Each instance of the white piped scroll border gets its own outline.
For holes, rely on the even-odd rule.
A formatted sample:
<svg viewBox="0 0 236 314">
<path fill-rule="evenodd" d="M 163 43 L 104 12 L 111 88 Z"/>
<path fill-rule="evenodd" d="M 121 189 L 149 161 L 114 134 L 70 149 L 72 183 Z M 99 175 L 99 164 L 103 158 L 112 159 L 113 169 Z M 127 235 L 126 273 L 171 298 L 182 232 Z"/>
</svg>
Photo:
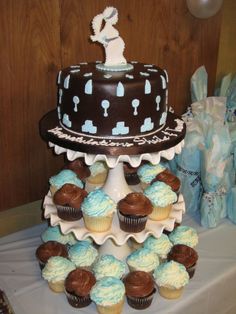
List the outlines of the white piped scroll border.
<svg viewBox="0 0 236 314">
<path fill-rule="evenodd" d="M 43 205 L 44 209 L 45 209 L 44 214 L 45 218 L 49 219 L 52 226 L 59 225 L 63 234 L 66 234 L 72 232 L 78 240 L 82 240 L 91 237 L 99 245 L 103 244 L 107 239 L 113 239 L 117 245 L 122 245 L 126 243 L 129 238 L 133 238 L 139 243 L 143 243 L 148 236 L 153 235 L 158 238 L 162 234 L 164 229 L 171 231 L 174 229 L 174 222 L 181 223 L 183 213 L 185 213 L 185 201 L 181 193 L 178 197 L 178 202 L 173 205 L 172 210 L 168 219 L 161 221 L 153 221 L 149 219 L 146 226 L 145 230 L 137 234 L 133 233 L 129 233 L 125 232 L 120 229 L 117 215 L 115 215 L 113 221 L 112 225 L 111 230 L 103 233 L 94 233 L 85 228 L 82 218 L 80 221 L 68 222 L 62 220 L 58 217 L 56 208 L 52 200 L 50 191 L 45 197 Z"/>
<path fill-rule="evenodd" d="M 105 161 L 108 167 L 112 168 L 116 167 L 119 162 L 127 162 L 133 167 L 137 167 L 141 164 L 142 160 L 146 160 L 154 164 L 159 164 L 161 157 L 166 158 L 164 159 L 170 160 L 174 158 L 175 154 L 180 154 L 184 145 L 184 140 L 183 140 L 175 146 L 168 149 L 153 153 L 146 153 L 138 155 L 126 155 L 112 156 L 101 154 L 89 154 L 82 152 L 74 151 L 57 145 L 50 142 L 48 144 L 50 148 L 53 148 L 54 152 L 58 155 L 65 153 L 68 160 L 72 161 L 78 158 L 83 157 L 86 164 L 91 165 L 97 161 Z"/>
</svg>

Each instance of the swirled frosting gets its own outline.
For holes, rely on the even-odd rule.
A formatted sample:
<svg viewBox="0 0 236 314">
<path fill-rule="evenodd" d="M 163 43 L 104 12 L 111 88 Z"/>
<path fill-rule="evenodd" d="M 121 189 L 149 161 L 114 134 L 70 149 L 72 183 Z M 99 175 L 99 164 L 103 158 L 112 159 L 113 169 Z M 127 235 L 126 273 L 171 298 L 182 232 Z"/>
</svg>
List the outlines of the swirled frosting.
<svg viewBox="0 0 236 314">
<path fill-rule="evenodd" d="M 149 236 L 144 242 L 144 247 L 148 248 L 149 249 L 155 253 L 161 258 L 166 258 L 173 245 L 169 239 L 167 235 L 163 234 L 158 238 L 156 238 L 152 236 Z"/>
<path fill-rule="evenodd" d="M 154 274 L 153 275 L 156 282 L 158 286 L 173 287 L 177 289 L 182 287 L 186 285 L 189 281 L 189 276 L 187 272 L 185 267 L 181 264 L 174 261 L 169 261 L 171 262 L 166 262 L 161 264 L 154 270 Z"/>
<path fill-rule="evenodd" d="M 160 173 L 152 180 L 151 184 L 157 181 L 160 181 L 165 183 L 171 187 L 174 192 L 175 192 L 179 191 L 181 183 L 179 178 L 173 174 L 167 169 L 164 170 L 164 171 Z"/>
<path fill-rule="evenodd" d="M 107 167 L 106 169 L 104 162 L 98 161 L 97 161 L 94 163 L 90 166 L 89 165 L 90 175 L 94 177 L 95 176 L 98 174 L 102 173 L 107 171 Z"/>
<path fill-rule="evenodd" d="M 149 198 L 151 202 L 154 207 L 164 207 L 171 204 L 175 203 L 177 201 L 177 197 L 176 193 L 172 191 L 171 187 L 162 182 L 154 182 L 153 184 L 149 186 L 145 189 L 144 194 Z"/>
<path fill-rule="evenodd" d="M 82 267 L 91 266 L 94 262 L 96 259 L 98 255 L 98 251 L 87 241 L 81 241 L 70 247 L 68 254 L 69 254 L 69 259 L 78 267 Z"/>
<path fill-rule="evenodd" d="M 81 206 L 81 208 L 82 212 L 89 216 L 99 217 L 100 216 L 106 216 L 115 212 L 116 206 L 115 202 L 101 189 L 96 189 L 91 192 L 88 195 L 84 200 Z"/>
<path fill-rule="evenodd" d="M 109 277 L 104 277 L 98 281 L 96 283 L 91 290 L 90 295 L 91 300 L 95 302 L 98 305 L 106 306 L 110 306 L 118 303 L 124 298 L 125 292 L 125 287 L 123 283 L 120 279 L 114 277 L 108 276 Z"/>
<path fill-rule="evenodd" d="M 65 289 L 70 293 L 80 296 L 87 296 L 90 294 L 91 288 L 95 285 L 96 281 L 95 277 L 92 272 L 89 271 L 81 268 L 82 269 L 78 268 L 69 273 L 65 281 Z"/>
<path fill-rule="evenodd" d="M 69 273 L 70 272 L 76 268 L 74 263 L 71 261 L 63 257 L 59 256 L 54 256 L 56 257 L 50 257 L 42 271 L 42 277 L 46 280 L 52 282 L 56 282 L 65 280 L 65 279 Z"/>
<path fill-rule="evenodd" d="M 156 176 L 157 175 L 166 169 L 163 165 L 160 164 L 154 165 L 150 163 L 147 163 L 143 165 L 137 170 L 138 177 L 139 175 L 140 181 L 141 181 L 148 184 L 151 183 L 151 182 Z"/>
<path fill-rule="evenodd" d="M 67 169 L 69 169 L 76 173 L 78 177 L 82 180 L 83 180 L 89 176 L 90 175 L 90 171 L 88 166 L 85 163 L 83 159 L 84 158 L 78 158 L 72 161 L 67 163 L 64 168 Z"/>
<path fill-rule="evenodd" d="M 125 215 L 144 216 L 148 215 L 152 212 L 153 208 L 151 203 L 150 201 L 144 194 L 136 192 L 132 192 L 127 195 L 122 199 L 118 202 L 117 207 L 119 209 L 121 213 Z"/>
<path fill-rule="evenodd" d="M 188 269 L 189 268 L 196 264 L 196 263 L 198 259 L 198 255 L 196 251 L 192 248 L 186 245 L 182 244 L 177 244 L 175 245 L 174 245 L 168 254 L 167 258 L 169 261 L 172 260 L 182 264 Z"/>
<path fill-rule="evenodd" d="M 69 183 L 73 184 L 81 188 L 83 188 L 83 184 L 76 174 L 76 173 L 71 170 L 67 169 L 63 169 L 65 170 L 61 170 L 57 175 L 51 177 L 49 180 L 50 185 L 54 186 L 58 189 L 62 187 L 64 184 Z"/>
<path fill-rule="evenodd" d="M 170 241 L 174 244 L 184 244 L 190 247 L 194 248 L 198 243 L 198 236 L 196 230 L 190 227 L 186 226 L 179 226 L 171 232 L 169 236 Z"/>
<path fill-rule="evenodd" d="M 68 256 L 68 254 L 66 246 L 64 244 L 54 241 L 49 241 L 42 244 L 37 248 L 36 252 L 36 256 L 41 262 L 46 263 L 50 257 L 55 256 L 61 256 L 67 258 Z"/>
<path fill-rule="evenodd" d="M 127 260 L 127 264 L 136 270 L 139 270 L 149 272 L 153 271 L 159 264 L 159 259 L 157 254 L 146 248 L 141 248 L 137 250 L 128 255 Z"/>
<path fill-rule="evenodd" d="M 115 277 L 120 279 L 125 273 L 126 271 L 126 264 L 112 255 L 102 255 L 93 267 L 93 271 L 97 280 L 98 280 L 106 276 L 110 276 Z"/>
<path fill-rule="evenodd" d="M 126 292 L 127 295 L 133 297 L 144 297 L 149 295 L 153 292 L 154 288 L 154 282 L 152 277 L 149 273 L 142 271 L 134 271 L 132 272 L 131 272 L 127 275 L 126 276 L 123 281 L 125 286 Z"/>
<path fill-rule="evenodd" d="M 59 242 L 63 244 L 67 244 L 68 242 L 68 235 L 65 235 L 61 233 L 59 226 L 53 226 L 55 227 L 50 226 L 41 234 L 41 238 L 43 242 L 54 241 L 55 241 Z"/>
<path fill-rule="evenodd" d="M 73 184 L 64 184 L 60 189 L 56 191 L 53 197 L 53 200 L 56 205 L 68 206 L 79 209 L 84 199 L 87 195 L 88 194 L 85 190 L 80 188 Z"/>
</svg>

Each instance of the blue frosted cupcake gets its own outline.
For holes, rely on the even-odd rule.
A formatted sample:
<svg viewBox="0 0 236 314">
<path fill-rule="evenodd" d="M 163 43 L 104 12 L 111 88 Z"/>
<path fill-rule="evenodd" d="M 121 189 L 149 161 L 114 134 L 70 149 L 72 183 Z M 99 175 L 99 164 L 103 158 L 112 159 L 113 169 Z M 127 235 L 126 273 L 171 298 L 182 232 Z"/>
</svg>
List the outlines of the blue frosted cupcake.
<svg viewBox="0 0 236 314">
<path fill-rule="evenodd" d="M 72 246 L 71 247 L 68 252 L 69 258 L 76 266 L 77 267 L 85 268 L 90 270 L 92 266 L 92 265 L 96 260 L 98 256 L 98 252 L 96 248 L 94 248 L 92 244 L 91 244 L 87 241 L 81 241 L 76 244 Z"/>
<path fill-rule="evenodd" d="M 150 163 L 145 163 L 145 164 L 139 167 L 137 171 L 138 176 L 140 180 L 141 185 L 143 189 L 147 188 L 159 173 L 163 172 L 166 168 L 161 164 L 154 165 Z"/>
<path fill-rule="evenodd" d="M 53 196 L 57 190 L 58 190 L 65 184 L 72 184 L 82 189 L 83 189 L 84 185 L 82 181 L 79 178 L 76 173 L 71 170 L 67 169 L 63 169 L 65 170 L 61 170 L 57 175 L 51 177 L 49 180 L 51 195 Z"/>
<path fill-rule="evenodd" d="M 132 271 L 143 271 L 147 272 L 151 274 L 154 270 L 159 264 L 159 259 L 158 255 L 147 248 L 141 248 L 129 254 L 126 260 L 128 266 L 131 272 Z"/>
<path fill-rule="evenodd" d="M 91 192 L 88 195 L 84 200 L 81 206 L 81 209 L 83 213 L 83 217 L 86 228 L 91 231 L 96 232 L 103 232 L 108 231 L 111 227 L 113 216 L 116 209 L 116 205 L 114 201 L 101 189 L 96 189 Z"/>
<path fill-rule="evenodd" d="M 195 229 L 187 226 L 179 226 L 171 232 L 169 236 L 170 241 L 175 245 L 176 244 L 183 244 L 188 246 L 192 248 L 196 247 L 196 246 L 198 243 L 198 237 L 197 233 Z"/>
<path fill-rule="evenodd" d="M 148 197 L 151 202 L 153 206 L 153 210 L 149 217 L 152 220 L 160 221 L 168 218 L 172 208 L 172 204 L 176 202 L 177 200 L 177 193 L 173 192 L 170 186 L 162 182 L 154 182 L 153 184 L 149 186 L 144 190 L 144 194 Z"/>
<path fill-rule="evenodd" d="M 144 242 L 144 247 L 150 249 L 150 250 L 158 255 L 160 260 L 165 260 L 173 245 L 169 239 L 167 235 L 163 234 L 158 238 L 153 237 L 155 236 L 149 236 Z"/>
<path fill-rule="evenodd" d="M 98 313 L 103 314 L 120 314 L 122 311 L 123 306 L 124 302 L 125 292 L 125 287 L 123 283 L 120 279 L 113 277 L 104 277 L 98 281 L 97 282 L 92 288 L 90 293 L 90 297 L 92 301 L 96 304 L 98 312 Z"/>
<path fill-rule="evenodd" d="M 126 271 L 126 264 L 112 255 L 102 255 L 94 265 L 92 270 L 97 280 L 99 280 L 104 277 L 106 276 L 110 276 L 115 277 L 121 279 L 124 275 Z"/>
<path fill-rule="evenodd" d="M 90 175 L 87 179 L 86 182 L 92 185 L 94 185 L 98 187 L 103 185 L 104 184 L 107 177 L 108 171 L 108 169 L 105 163 L 101 161 L 97 161 L 90 166 L 89 165 Z"/>
</svg>

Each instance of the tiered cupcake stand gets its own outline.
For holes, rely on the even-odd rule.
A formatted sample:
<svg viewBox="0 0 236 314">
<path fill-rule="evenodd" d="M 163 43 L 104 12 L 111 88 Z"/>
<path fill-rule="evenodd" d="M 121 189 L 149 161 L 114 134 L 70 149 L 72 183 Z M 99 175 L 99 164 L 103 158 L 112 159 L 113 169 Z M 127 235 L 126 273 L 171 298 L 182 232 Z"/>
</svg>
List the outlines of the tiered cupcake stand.
<svg viewBox="0 0 236 314">
<path fill-rule="evenodd" d="M 44 198 L 44 214 L 45 218 L 49 219 L 52 226 L 60 225 L 61 231 L 65 234 L 72 232 L 78 240 L 83 240 L 89 237 L 93 239 L 100 246 L 99 250 L 101 254 L 109 253 L 119 258 L 124 259 L 129 253 L 132 250 L 128 244 L 128 239 L 133 239 L 138 243 L 143 243 L 148 236 L 152 235 L 159 238 L 164 230 L 172 231 L 174 227 L 175 222 L 181 223 L 183 214 L 185 211 L 185 204 L 182 194 L 178 194 L 178 201 L 173 205 L 172 210 L 168 219 L 161 221 L 153 221 L 148 219 L 145 230 L 138 233 L 129 233 L 125 232 L 120 229 L 117 215 L 114 216 L 112 226 L 110 230 L 106 232 L 100 233 L 91 232 L 84 226 L 83 219 L 78 221 L 68 222 L 63 220 L 58 217 L 56 208 L 52 200 L 50 192 Z M 183 145 L 183 140 L 175 146 L 165 150 L 154 153 L 150 153 L 132 156 L 126 155 L 115 156 L 99 155 L 94 155 L 71 150 L 57 145 L 53 143 L 49 142 L 49 147 L 53 148 L 56 154 L 61 154 L 66 153 L 68 160 L 72 161 L 80 157 L 84 157 L 85 163 L 89 166 L 98 161 L 105 161 L 109 169 L 107 180 L 102 188 L 116 203 L 131 191 L 141 191 L 140 185 L 130 187 L 126 182 L 123 167 L 123 162 L 127 162 L 133 167 L 138 167 L 143 160 L 147 160 L 153 164 L 159 163 L 161 158 L 169 160 L 173 159 L 175 155 L 181 152 Z M 86 184 L 85 188 L 89 191 L 90 187 Z"/>
</svg>

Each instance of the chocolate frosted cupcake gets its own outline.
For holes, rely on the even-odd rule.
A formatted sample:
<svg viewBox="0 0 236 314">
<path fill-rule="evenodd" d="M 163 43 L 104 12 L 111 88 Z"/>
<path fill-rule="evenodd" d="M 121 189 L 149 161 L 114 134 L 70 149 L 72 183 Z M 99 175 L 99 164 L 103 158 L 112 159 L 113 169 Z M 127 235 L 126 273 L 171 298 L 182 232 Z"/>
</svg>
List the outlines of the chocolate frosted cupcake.
<svg viewBox="0 0 236 314">
<path fill-rule="evenodd" d="M 129 305 L 133 308 L 140 310 L 148 308 L 151 304 L 153 299 L 153 294 L 154 294 L 156 290 L 154 286 L 154 282 L 152 277 L 149 273 L 142 271 L 134 271 L 130 273 L 124 278 L 124 282 L 126 293 L 127 301 Z"/>
<path fill-rule="evenodd" d="M 140 180 L 138 176 L 137 171 L 138 167 L 132 167 L 129 163 L 125 162 L 123 164 L 125 177 L 126 181 L 128 184 L 129 185 L 136 185 L 140 183 Z"/>
<path fill-rule="evenodd" d="M 66 166 L 65 164 L 64 169 L 68 169 L 71 170 L 76 173 L 80 180 L 85 181 L 86 178 L 90 176 L 90 170 L 88 166 L 85 163 L 83 159 L 84 158 L 78 158 L 73 161 L 66 163 Z"/>
<path fill-rule="evenodd" d="M 179 263 L 184 265 L 189 275 L 189 278 L 192 278 L 195 272 L 196 264 L 198 259 L 198 255 L 196 251 L 192 248 L 186 245 L 182 244 L 177 244 L 173 246 L 167 257 L 168 261 L 175 261 Z"/>
<path fill-rule="evenodd" d="M 73 221 L 78 220 L 82 218 L 82 212 L 80 208 L 82 203 L 84 199 L 87 195 L 87 193 L 85 190 L 78 187 L 72 184 L 65 184 L 56 192 L 53 198 L 53 200 L 57 208 L 57 212 L 59 217 L 64 220 L 69 221 Z"/>
<path fill-rule="evenodd" d="M 159 181 L 163 182 L 171 187 L 171 188 L 174 192 L 178 192 L 180 188 L 181 182 L 179 178 L 172 173 L 167 169 L 164 170 L 158 174 L 156 176 L 152 181 L 151 184 L 157 181 Z"/>
<path fill-rule="evenodd" d="M 76 308 L 80 308 L 88 306 L 91 302 L 90 295 L 91 288 L 95 285 L 96 281 L 95 276 L 90 271 L 80 268 L 78 268 L 69 273 L 65 281 L 65 293 L 67 297 L 67 299 L 70 305 Z"/>
<path fill-rule="evenodd" d="M 119 201 L 117 205 L 120 227 L 123 231 L 136 233 L 141 231 L 145 228 L 147 220 L 148 215 L 152 212 L 153 208 L 151 203 L 149 199 L 141 193 L 133 192 L 126 195 L 126 197 Z"/>
<path fill-rule="evenodd" d="M 61 256 L 67 258 L 68 256 L 68 252 L 66 247 L 64 244 L 54 241 L 49 241 L 40 245 L 37 249 L 35 255 L 36 253 L 36 258 L 38 259 L 39 263 L 41 269 L 43 269 L 49 258 L 53 256 Z"/>
</svg>

